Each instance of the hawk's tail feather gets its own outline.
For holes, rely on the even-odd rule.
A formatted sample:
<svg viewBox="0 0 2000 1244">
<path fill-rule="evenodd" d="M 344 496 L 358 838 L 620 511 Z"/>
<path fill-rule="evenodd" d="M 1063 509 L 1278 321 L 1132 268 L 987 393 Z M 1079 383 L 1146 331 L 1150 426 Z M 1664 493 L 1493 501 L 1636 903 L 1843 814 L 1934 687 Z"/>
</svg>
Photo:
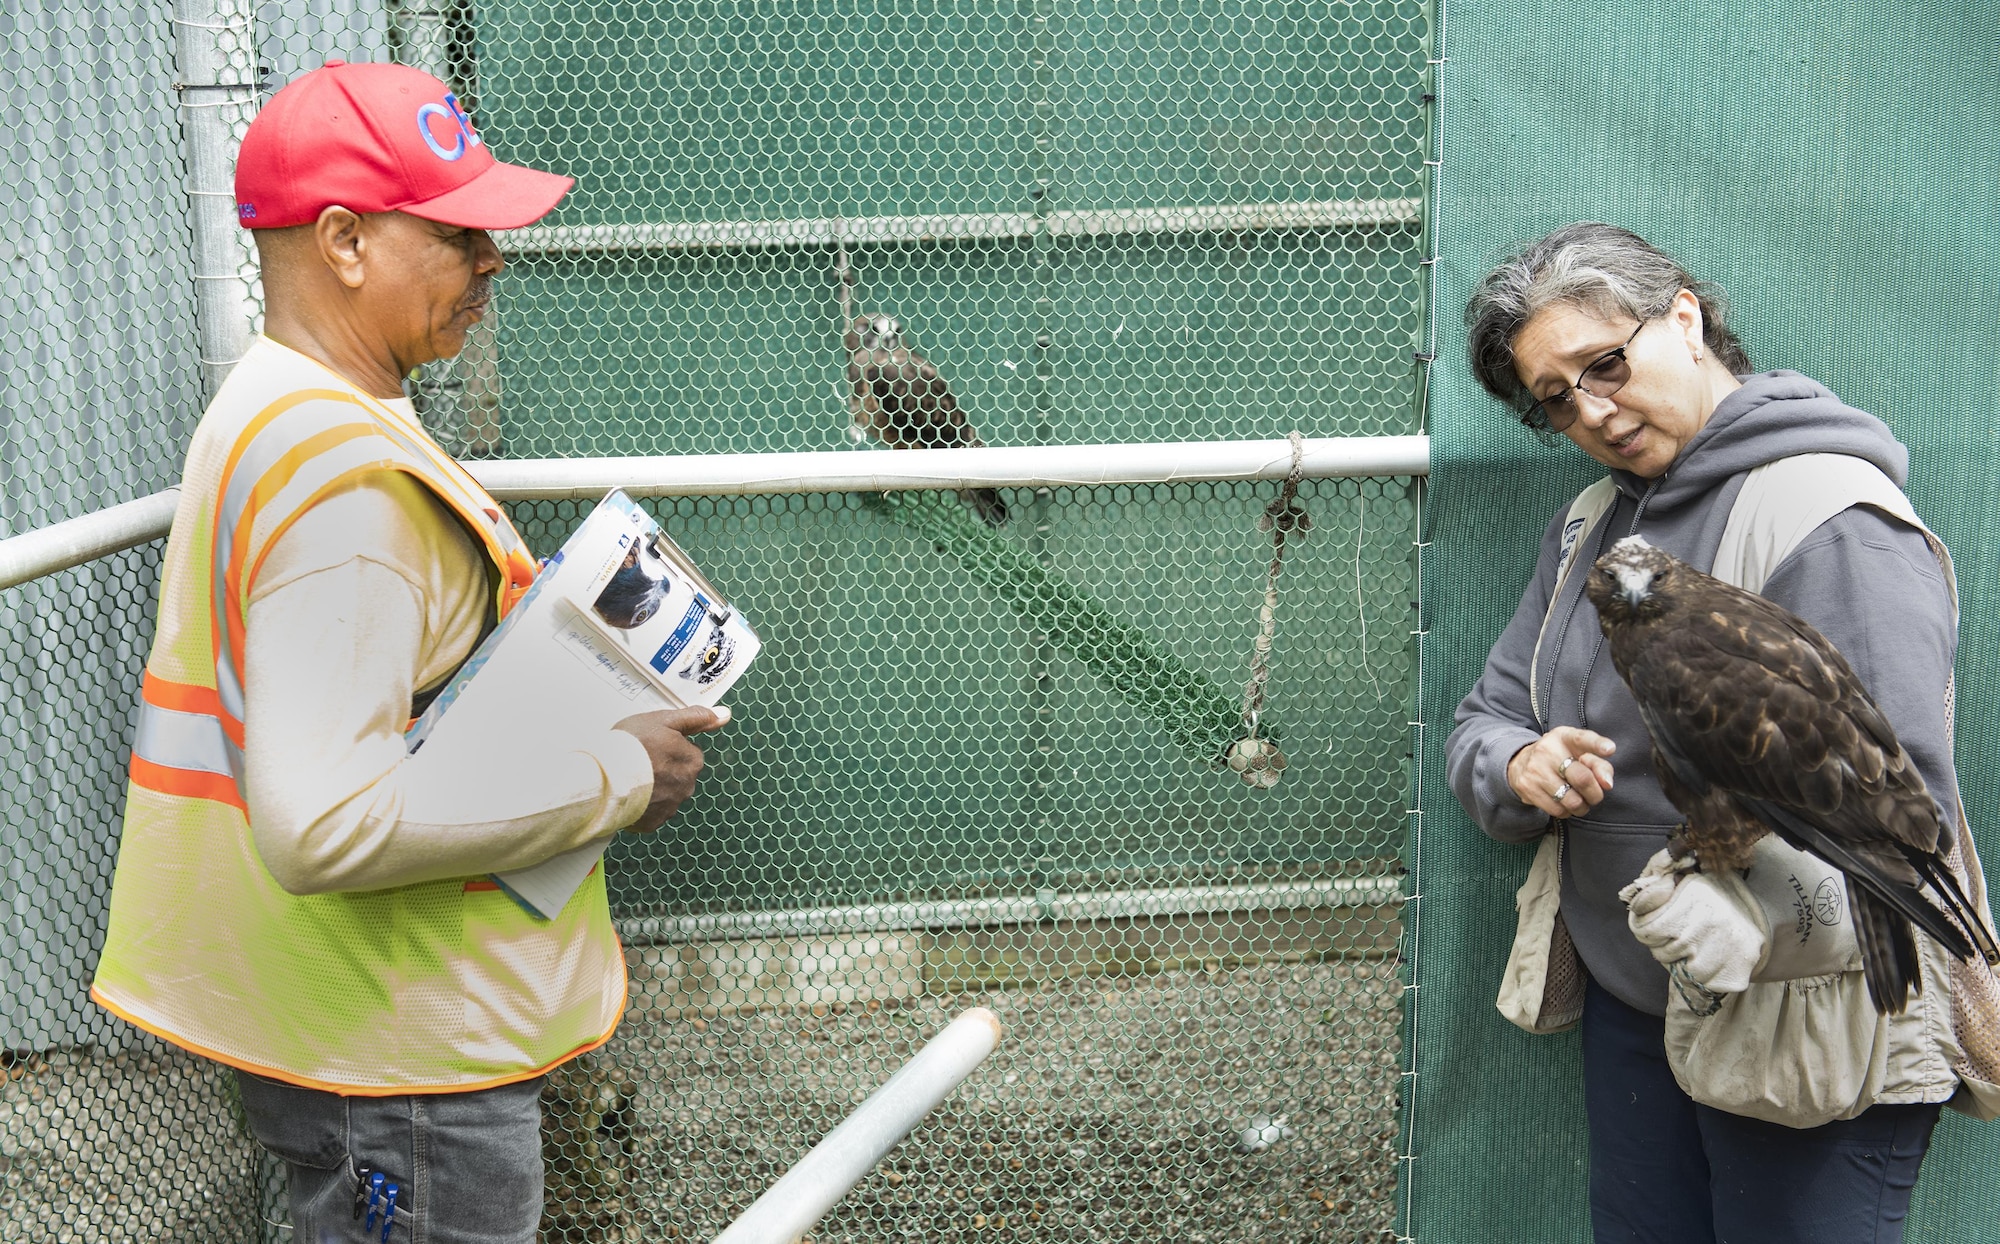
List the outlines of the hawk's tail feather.
<svg viewBox="0 0 2000 1244">
<path fill-rule="evenodd" d="M 1840 869 L 1849 878 L 1853 892 L 1868 891 L 1878 900 L 1924 930 L 1960 960 L 1969 960 L 1975 952 L 1965 932 L 1941 909 L 1925 899 L 1919 886 L 1885 874 L 1881 864 L 1856 853 L 1847 845 L 1785 807 L 1762 800 L 1739 796 L 1760 820 L 1780 832 L 1785 839 Z"/>
<path fill-rule="evenodd" d="M 997 528 L 1008 522 L 1009 510 L 995 489 L 980 489 L 968 489 L 961 492 L 960 496 L 990 526 Z"/>
<path fill-rule="evenodd" d="M 1856 928 L 1857 943 L 1863 959 L 1864 975 L 1873 1006 L 1881 1014 L 1902 1013 L 1912 993 L 1921 992 L 1921 971 L 1914 934 L 1910 922 L 1880 900 L 1867 888 L 1857 886 L 1851 893 L 1850 900 Z"/>
<path fill-rule="evenodd" d="M 2000 964 L 2000 946 L 1948 864 L 1933 854 L 1917 854 L 1911 861 L 1932 891 L 1938 895 L 1945 909 L 1957 922 L 1966 934 L 1973 947 L 1989 965 Z"/>
</svg>

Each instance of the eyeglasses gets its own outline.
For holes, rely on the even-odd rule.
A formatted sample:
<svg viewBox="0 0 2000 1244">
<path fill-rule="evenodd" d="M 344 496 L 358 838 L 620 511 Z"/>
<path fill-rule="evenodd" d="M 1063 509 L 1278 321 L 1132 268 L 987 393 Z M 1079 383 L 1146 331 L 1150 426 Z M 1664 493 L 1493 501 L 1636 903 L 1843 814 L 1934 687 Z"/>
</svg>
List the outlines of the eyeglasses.
<svg viewBox="0 0 2000 1244">
<path fill-rule="evenodd" d="M 1521 421 L 1545 444 L 1556 444 L 1558 436 L 1573 425 L 1579 414 L 1574 394 L 1578 390 L 1601 399 L 1610 398 L 1628 382 L 1631 376 L 1631 366 L 1626 350 L 1644 327 L 1660 317 L 1652 316 L 1642 320 L 1623 344 L 1599 357 L 1585 368 L 1575 383 L 1538 401 L 1521 415 Z"/>
</svg>

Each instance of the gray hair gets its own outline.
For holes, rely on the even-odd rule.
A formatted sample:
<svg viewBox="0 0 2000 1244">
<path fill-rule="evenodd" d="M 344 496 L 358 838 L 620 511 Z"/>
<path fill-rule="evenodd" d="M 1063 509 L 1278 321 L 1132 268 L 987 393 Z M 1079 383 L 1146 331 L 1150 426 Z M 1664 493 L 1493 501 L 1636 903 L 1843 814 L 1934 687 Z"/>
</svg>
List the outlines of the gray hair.
<svg viewBox="0 0 2000 1244">
<path fill-rule="evenodd" d="M 1605 318 L 1626 317 L 1642 321 L 1662 314 L 1682 288 L 1695 293 L 1703 313 L 1705 343 L 1717 360 L 1737 375 L 1754 370 L 1745 350 L 1727 323 L 1728 303 L 1720 287 L 1696 279 L 1677 261 L 1628 230 L 1594 221 L 1569 224 L 1526 246 L 1488 273 L 1472 296 L 1465 311 L 1471 367 L 1482 385 L 1496 399 L 1520 409 L 1533 403 L 1515 371 L 1514 340 L 1534 315 L 1553 305 L 1571 305 Z"/>
</svg>

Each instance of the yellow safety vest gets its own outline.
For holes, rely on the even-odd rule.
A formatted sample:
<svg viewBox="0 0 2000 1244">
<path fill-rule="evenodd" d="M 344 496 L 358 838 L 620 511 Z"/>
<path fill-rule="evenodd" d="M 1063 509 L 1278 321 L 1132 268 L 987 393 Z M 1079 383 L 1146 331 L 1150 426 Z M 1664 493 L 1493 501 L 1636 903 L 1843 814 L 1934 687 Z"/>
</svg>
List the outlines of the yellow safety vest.
<svg viewBox="0 0 2000 1244">
<path fill-rule="evenodd" d="M 363 394 L 315 361 L 260 338 L 220 391 L 195 432 L 165 558 L 155 641 L 147 664 L 107 936 L 91 997 L 147 1032 L 227 1065 L 300 1085 L 355 1095 L 474 1090 L 527 1079 L 608 1039 L 625 1004 L 625 970 L 598 869 L 555 919 L 538 921 L 484 877 L 434 881 L 375 891 L 297 896 L 278 886 L 255 850 L 243 797 L 244 620 L 259 567 L 284 530 L 322 497 L 366 471 L 406 471 L 444 502 L 483 546 L 492 572 L 494 617 L 504 616 L 532 581 L 536 564 L 499 505 L 407 415 Z"/>
</svg>

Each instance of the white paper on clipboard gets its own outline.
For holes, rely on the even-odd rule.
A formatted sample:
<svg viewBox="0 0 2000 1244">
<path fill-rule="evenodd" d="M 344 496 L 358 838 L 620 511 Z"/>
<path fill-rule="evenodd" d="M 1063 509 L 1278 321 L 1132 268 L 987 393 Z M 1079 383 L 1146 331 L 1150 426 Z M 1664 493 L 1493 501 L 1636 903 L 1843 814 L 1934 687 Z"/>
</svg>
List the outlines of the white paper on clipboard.
<svg viewBox="0 0 2000 1244">
<path fill-rule="evenodd" d="M 618 489 L 600 503 L 542 571 L 529 591 L 466 663 L 405 737 L 411 751 L 426 747 L 463 754 L 516 752 L 523 733 L 547 739 L 551 747 L 609 729 L 622 719 L 656 709 L 720 703 L 762 649 L 761 639 L 644 510 Z M 531 867 L 493 875 L 493 879 L 528 910 L 546 919 L 558 913 L 600 860 L 606 843 L 598 842 L 566 852 Z"/>
</svg>

